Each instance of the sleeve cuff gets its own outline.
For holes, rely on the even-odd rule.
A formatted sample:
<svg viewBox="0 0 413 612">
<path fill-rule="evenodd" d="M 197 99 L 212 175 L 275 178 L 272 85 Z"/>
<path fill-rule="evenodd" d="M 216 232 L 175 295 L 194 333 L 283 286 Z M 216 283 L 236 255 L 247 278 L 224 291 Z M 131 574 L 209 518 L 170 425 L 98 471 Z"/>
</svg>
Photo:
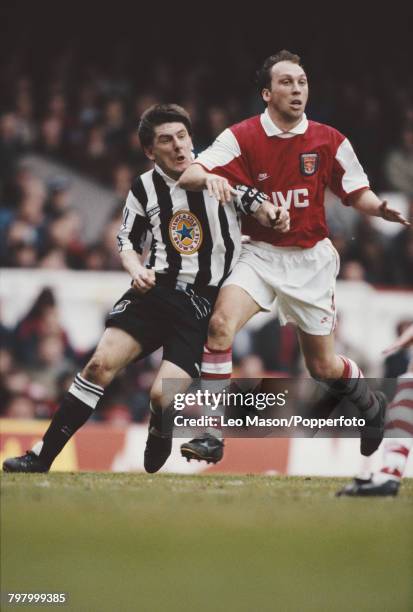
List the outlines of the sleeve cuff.
<svg viewBox="0 0 413 612">
<path fill-rule="evenodd" d="M 345 197 L 343 201 L 343 203 L 347 206 L 351 206 L 350 198 L 356 194 L 370 189 L 370 185 L 366 185 L 355 189 L 348 193 Z"/>
</svg>

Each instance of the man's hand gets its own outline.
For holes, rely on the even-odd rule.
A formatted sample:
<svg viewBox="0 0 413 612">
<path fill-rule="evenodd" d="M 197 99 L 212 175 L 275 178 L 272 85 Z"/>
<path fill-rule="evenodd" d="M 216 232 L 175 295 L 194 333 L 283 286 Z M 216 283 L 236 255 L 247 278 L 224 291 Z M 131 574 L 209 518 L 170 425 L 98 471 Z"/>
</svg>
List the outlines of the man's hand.
<svg viewBox="0 0 413 612">
<path fill-rule="evenodd" d="M 205 178 L 205 187 L 208 191 L 209 196 L 214 197 L 222 203 L 229 203 L 233 200 L 233 196 L 238 195 L 237 191 L 231 186 L 227 179 L 215 174 L 209 173 Z"/>
<path fill-rule="evenodd" d="M 154 270 L 146 268 L 142 263 L 140 255 L 133 249 L 128 249 L 120 252 L 120 256 L 124 269 L 128 272 L 132 279 L 132 287 L 140 293 L 145 293 L 155 285 L 155 274 Z"/>
<path fill-rule="evenodd" d="M 290 229 L 290 216 L 288 211 L 282 207 L 275 207 L 269 200 L 265 200 L 253 215 L 254 218 L 263 226 L 272 228 L 279 233 L 287 233 Z"/>
<path fill-rule="evenodd" d="M 379 206 L 380 216 L 384 219 L 391 222 L 396 222 L 406 226 L 410 227 L 411 224 L 402 216 L 400 212 L 395 209 L 389 208 L 387 201 L 383 201 L 381 205 Z"/>
<path fill-rule="evenodd" d="M 349 195 L 349 202 L 354 208 L 367 215 L 380 217 L 391 222 L 399 223 L 409 228 L 411 224 L 396 210 L 388 207 L 387 201 L 382 202 L 374 192 L 368 188 Z"/>
<path fill-rule="evenodd" d="M 155 274 L 154 270 L 142 267 L 136 272 L 134 274 L 132 278 L 132 287 L 140 293 L 144 294 L 152 288 L 155 284 Z"/>
<path fill-rule="evenodd" d="M 413 324 L 407 328 L 393 344 L 386 348 L 383 352 L 384 354 L 389 355 L 394 353 L 413 344 Z"/>
</svg>

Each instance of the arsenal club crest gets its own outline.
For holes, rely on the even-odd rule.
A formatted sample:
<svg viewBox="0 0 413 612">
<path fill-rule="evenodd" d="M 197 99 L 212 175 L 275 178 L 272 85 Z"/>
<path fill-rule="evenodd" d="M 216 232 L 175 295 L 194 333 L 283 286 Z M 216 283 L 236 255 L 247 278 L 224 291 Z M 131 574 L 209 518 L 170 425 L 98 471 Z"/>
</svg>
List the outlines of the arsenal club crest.
<svg viewBox="0 0 413 612">
<path fill-rule="evenodd" d="M 319 153 L 304 153 L 300 155 L 300 169 L 302 174 L 306 176 L 310 176 L 314 174 L 318 170 L 319 162 Z"/>
</svg>

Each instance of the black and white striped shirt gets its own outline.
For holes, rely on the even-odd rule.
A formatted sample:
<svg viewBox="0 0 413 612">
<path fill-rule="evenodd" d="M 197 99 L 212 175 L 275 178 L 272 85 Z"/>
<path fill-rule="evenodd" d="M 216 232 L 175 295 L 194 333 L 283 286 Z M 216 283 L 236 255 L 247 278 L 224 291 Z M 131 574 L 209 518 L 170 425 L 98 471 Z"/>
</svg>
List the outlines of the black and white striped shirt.
<svg viewBox="0 0 413 612">
<path fill-rule="evenodd" d="M 197 287 L 210 286 L 220 286 L 231 271 L 239 256 L 241 248 L 241 230 L 237 212 L 233 203 L 222 205 L 206 191 L 198 192 L 190 192 L 182 189 L 156 165 L 154 169 L 143 174 L 134 180 L 125 204 L 122 223 L 118 236 L 119 252 L 132 249 L 141 254 L 148 230 L 152 233 L 152 243 L 147 266 L 153 269 L 159 274 L 164 274 L 173 281 L 193 284 Z"/>
</svg>

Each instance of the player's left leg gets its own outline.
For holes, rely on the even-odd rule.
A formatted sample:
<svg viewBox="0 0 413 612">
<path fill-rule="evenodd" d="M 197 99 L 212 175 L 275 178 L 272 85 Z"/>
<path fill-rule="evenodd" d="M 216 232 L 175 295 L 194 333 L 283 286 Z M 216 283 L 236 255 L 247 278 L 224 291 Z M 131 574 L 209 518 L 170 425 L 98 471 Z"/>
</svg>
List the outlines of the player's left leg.
<svg viewBox="0 0 413 612">
<path fill-rule="evenodd" d="M 322 380 L 331 394 L 338 398 L 346 398 L 353 403 L 358 409 L 361 417 L 366 421 L 366 425 L 360 430 L 361 440 L 361 453 L 366 456 L 371 455 L 378 447 L 383 439 L 386 402 L 385 396 L 380 392 L 373 392 L 366 381 L 362 372 L 358 366 L 353 360 L 335 353 L 334 344 L 334 335 L 312 335 L 299 328 L 299 338 L 306 365 L 312 377 L 318 380 Z"/>
<path fill-rule="evenodd" d="M 7 458 L 3 464 L 3 470 L 10 472 L 45 472 L 49 470 L 54 460 L 77 430 L 85 424 L 104 395 L 105 388 L 126 365 L 139 356 L 142 348 L 135 339 L 123 330 L 115 328 L 108 328 L 104 333 L 92 357 L 80 373 L 76 375 L 75 379 L 62 401 L 41 441 L 30 451 L 21 457 Z"/>
<path fill-rule="evenodd" d="M 372 392 L 356 362 L 335 353 L 333 331 L 335 326 L 336 312 L 334 296 L 336 279 L 339 268 L 339 256 L 330 241 L 326 238 L 309 249 L 274 251 L 272 257 L 274 270 L 279 270 L 279 277 L 274 273 L 274 287 L 278 300 L 278 309 L 281 325 L 291 321 L 297 325 L 301 347 L 309 372 L 313 378 L 323 380 L 330 394 L 339 400 L 345 396 L 354 403 L 367 423 L 361 431 L 361 451 L 363 455 L 371 455 L 382 440 L 384 427 L 385 397 L 381 394 Z"/>
</svg>

